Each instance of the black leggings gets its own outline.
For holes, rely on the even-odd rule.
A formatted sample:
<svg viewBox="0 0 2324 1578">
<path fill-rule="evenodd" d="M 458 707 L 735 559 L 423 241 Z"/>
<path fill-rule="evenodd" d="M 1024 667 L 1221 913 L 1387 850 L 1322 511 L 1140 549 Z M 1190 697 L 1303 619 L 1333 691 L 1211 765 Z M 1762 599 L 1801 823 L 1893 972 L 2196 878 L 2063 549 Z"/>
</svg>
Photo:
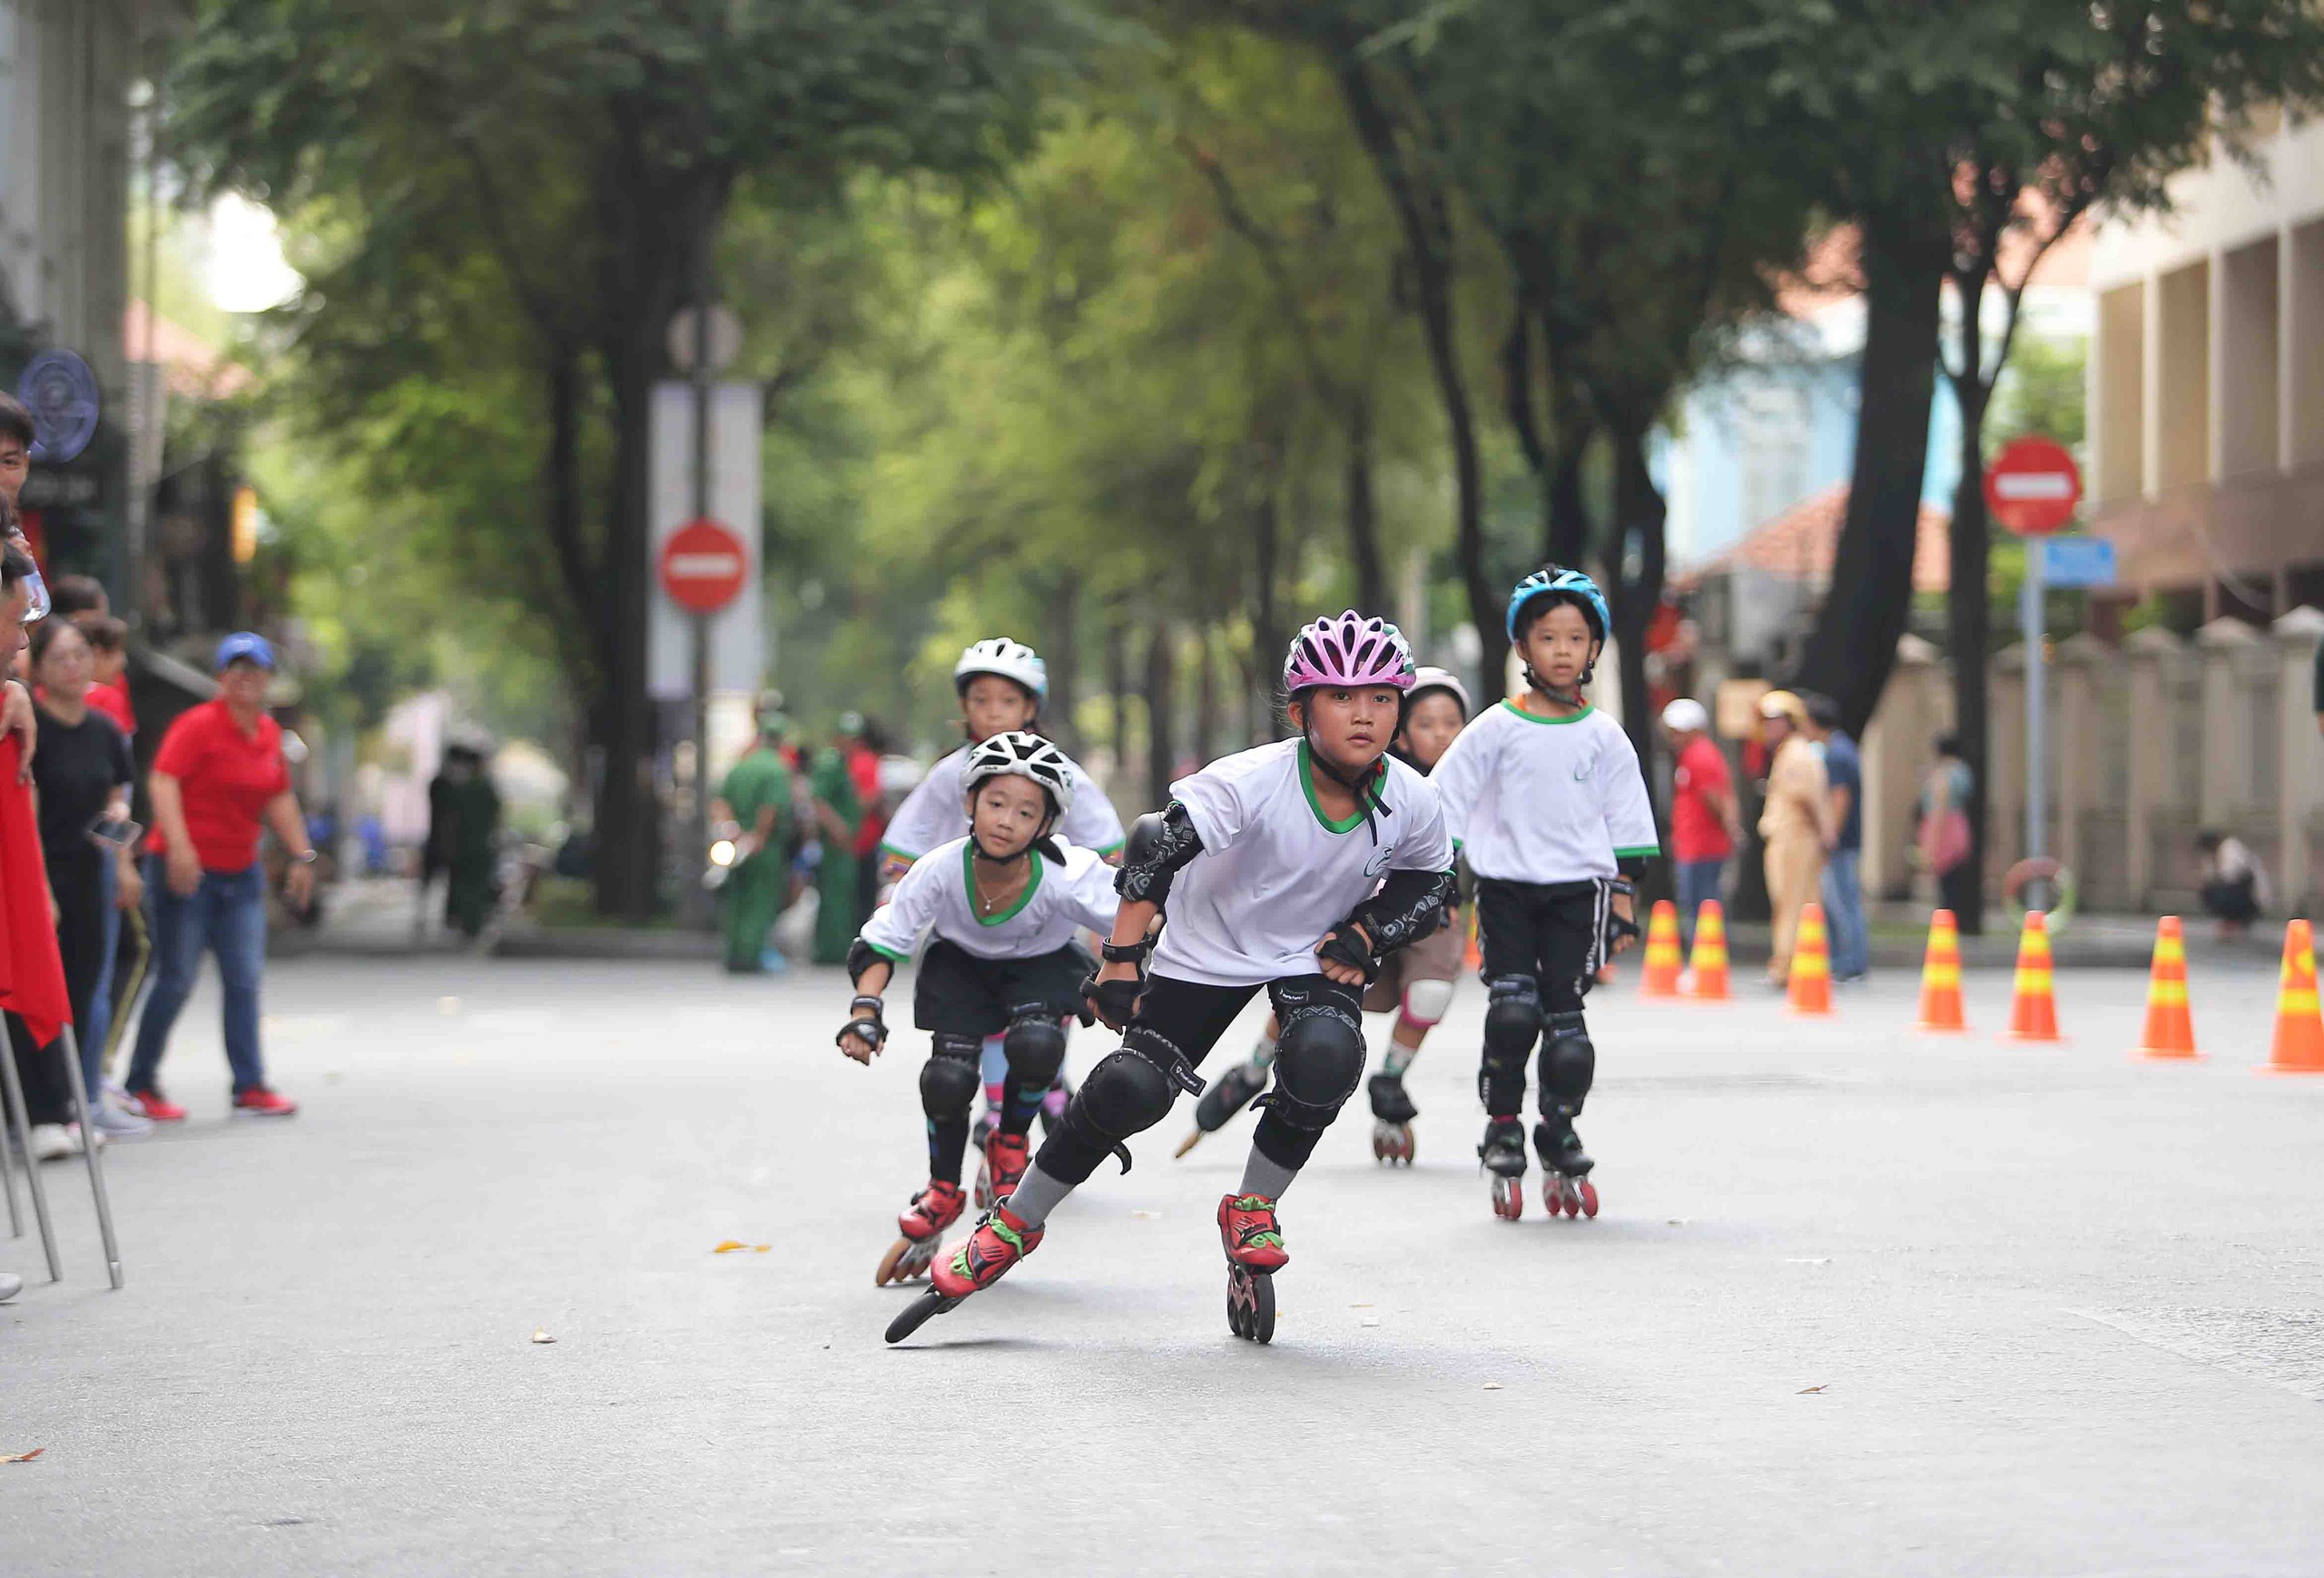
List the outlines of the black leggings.
<svg viewBox="0 0 2324 1578">
<path fill-rule="evenodd" d="M 921 960 L 915 987 L 915 1023 L 935 1036 L 934 1060 L 950 1057 L 966 1067 L 957 1101 L 948 1096 L 939 1104 L 923 1090 L 931 1178 L 959 1183 L 970 1128 L 970 1112 L 980 1078 L 978 1060 L 983 1038 L 1002 1032 L 1021 1011 L 1033 1011 L 1051 1019 L 1067 1020 L 1081 1007 L 1081 983 L 1094 967 L 1088 954 L 1071 942 L 1049 953 L 1018 959 L 983 959 L 940 938 L 931 942 Z M 1024 1136 L 1055 1075 L 1045 1070 L 1038 1080 L 1019 1076 L 1013 1064 L 1005 1087 L 999 1128 L 1010 1135 Z M 946 1040 L 969 1042 L 975 1050 L 955 1045 L 948 1054 Z"/>
<path fill-rule="evenodd" d="M 1600 887 L 1594 881 L 1543 884 L 1479 879 L 1476 898 L 1482 977 L 1487 982 L 1521 975 L 1535 980 L 1543 1014 L 1581 1013 L 1600 958 Z M 1512 1074 L 1483 1065 L 1480 1093 L 1489 1112 L 1509 1114 L 1521 1110 L 1525 1090 L 1525 1066 L 1520 1061 Z"/>
<path fill-rule="evenodd" d="M 1132 1022 L 1159 1033 L 1197 1068 L 1262 986 L 1220 986 L 1157 976 L 1149 978 Z M 1083 1098 L 1078 1094 L 1067 1116 L 1046 1139 L 1036 1159 L 1043 1173 L 1077 1186 L 1087 1179 L 1112 1149 L 1080 1110 Z M 1269 1159 L 1294 1171 L 1306 1164 L 1322 1131 L 1293 1128 L 1271 1106 L 1263 1111 L 1255 1134 L 1255 1147 Z M 1265 983 L 1271 1005 L 1280 1016 L 1285 1011 L 1284 992 L 1311 993 L 1315 999 L 1341 1007 L 1360 1024 L 1362 1012 L 1356 989 L 1341 985 L 1318 973 Z M 1275 1077 L 1279 1084 L 1283 1075 L 1279 1055 Z"/>
</svg>

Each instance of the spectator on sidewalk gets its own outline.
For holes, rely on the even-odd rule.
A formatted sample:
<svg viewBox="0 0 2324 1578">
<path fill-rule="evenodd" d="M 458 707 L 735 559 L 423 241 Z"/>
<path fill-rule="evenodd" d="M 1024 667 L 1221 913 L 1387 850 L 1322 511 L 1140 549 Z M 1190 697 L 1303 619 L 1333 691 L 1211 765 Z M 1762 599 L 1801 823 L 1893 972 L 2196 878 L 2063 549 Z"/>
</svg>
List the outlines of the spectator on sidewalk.
<svg viewBox="0 0 2324 1578">
<path fill-rule="evenodd" d="M 447 746 L 441 768 L 428 787 L 429 819 L 420 876 L 423 895 L 435 873 L 446 876 L 445 924 L 471 942 L 480 936 L 497 902 L 496 853 L 503 804 L 490 776 L 481 745 L 468 740 L 458 740 Z"/>
<path fill-rule="evenodd" d="M 44 746 L 34 762 L 40 839 L 57 922 L 58 944 L 78 1039 L 93 1125 L 107 1138 L 136 1137 L 150 1131 L 149 1121 L 109 1104 L 103 1098 L 102 1061 L 112 1022 L 111 978 L 119 930 L 119 905 L 142 900 L 142 880 L 134 868 L 128 816 L 135 768 L 127 739 L 112 719 L 91 705 L 94 656 L 84 634 L 74 623 L 51 616 L 36 626 L 31 640 L 33 668 L 38 690 Z"/>
<path fill-rule="evenodd" d="M 731 974 L 754 974 L 784 967 L 768 935 L 785 902 L 794 828 L 793 770 L 786 754 L 787 722 L 779 695 L 762 695 L 757 707 L 758 742 L 728 773 L 710 809 L 715 836 L 733 839 L 735 859 L 719 893 L 723 919 L 724 968 Z"/>
<path fill-rule="evenodd" d="M 153 984 L 125 1085 L 142 1115 L 159 1121 L 182 1121 L 187 1113 L 161 1093 L 157 1075 L 174 1021 L 192 991 L 204 951 L 216 953 L 223 989 L 223 1031 L 235 1110 L 267 1116 L 293 1115 L 298 1106 L 268 1086 L 261 1053 L 259 1009 L 266 937 L 265 876 L 258 857 L 261 832 L 271 830 L 290 858 L 285 897 L 295 910 L 311 902 L 315 859 L 290 784 L 281 727 L 264 708 L 276 656 L 263 636 L 244 631 L 225 637 L 216 654 L 220 695 L 180 715 L 162 739 L 148 783 L 154 823 L 146 873 L 156 954 Z"/>
<path fill-rule="evenodd" d="M 1824 761 L 1831 805 L 1831 833 L 1820 889 L 1829 927 L 1833 976 L 1837 982 L 1861 981 L 1868 975 L 1869 939 L 1861 881 L 1862 826 L 1862 765 L 1857 744 L 1840 727 L 1842 714 L 1837 700 L 1817 693 L 1806 697 L 1813 733 Z"/>
<path fill-rule="evenodd" d="M 1801 909 L 1818 894 L 1826 851 L 1831 843 L 1831 804 L 1826 770 L 1809 738 L 1810 719 L 1804 702 L 1794 693 L 1777 689 L 1763 696 L 1758 706 L 1764 738 L 1771 754 L 1758 830 L 1765 843 L 1764 869 L 1773 915 L 1768 985 L 1779 991 L 1787 987 Z"/>
<path fill-rule="evenodd" d="M 125 736 L 134 740 L 136 728 L 131 699 L 125 677 L 127 627 L 123 621 L 113 615 L 89 612 L 73 618 L 92 647 L 94 677 L 88 690 L 87 704 L 113 720 Z"/>
<path fill-rule="evenodd" d="M 1957 736 L 1946 733 L 1934 739 L 1935 758 L 1924 779 L 1915 807 L 1915 840 L 1920 864 L 1937 878 L 1940 906 L 1960 918 L 1974 908 L 1968 807 L 1974 795 L 1974 779 Z"/>
<path fill-rule="evenodd" d="M 1672 746 L 1674 764 L 1671 821 L 1677 905 L 1683 942 L 1691 950 L 1695 925 L 1702 902 L 1723 899 L 1724 873 L 1742 833 L 1732 778 L 1725 756 L 1709 735 L 1709 717 L 1699 701 L 1683 697 L 1669 702 L 1660 717 Z"/>
<path fill-rule="evenodd" d="M 2196 844 L 2203 863 L 2200 895 L 2204 910 L 2218 921 L 2218 936 L 2223 941 L 2240 939 L 2267 907 L 2264 871 L 2246 844 L 2233 835 L 2208 829 L 2199 833 Z"/>
<path fill-rule="evenodd" d="M 855 891 L 855 928 L 858 932 L 878 905 L 880 843 L 887 821 L 881 801 L 881 759 L 885 745 L 879 725 L 851 711 L 841 716 L 839 733 L 849 775 L 862 814 L 852 847 L 858 868 Z"/>
<path fill-rule="evenodd" d="M 9 1039 L 25 1100 L 34 1160 L 48 1161 L 74 1153 L 77 1142 L 71 1130 L 70 1090 L 60 1052 L 54 1046 L 35 1044 L 20 1019 L 9 1019 Z M 25 622 L 31 604 L 29 583 L 37 571 L 29 553 L 16 540 L 0 540 L 0 648 L 5 648 L 5 664 L 13 666 L 26 645 Z M 0 443 L 12 439 L 5 409 L 0 407 Z M 13 493 L 0 492 L 0 503 L 13 503 Z M 0 473 L 5 470 L 5 454 L 0 454 Z"/>
</svg>

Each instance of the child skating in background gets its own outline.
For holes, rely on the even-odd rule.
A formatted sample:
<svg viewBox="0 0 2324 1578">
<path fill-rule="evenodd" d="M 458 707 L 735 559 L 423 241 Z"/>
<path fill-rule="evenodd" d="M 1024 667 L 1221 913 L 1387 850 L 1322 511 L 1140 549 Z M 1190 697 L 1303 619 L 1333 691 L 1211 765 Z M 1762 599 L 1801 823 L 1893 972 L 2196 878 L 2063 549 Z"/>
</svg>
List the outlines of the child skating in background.
<svg viewBox="0 0 2324 1578">
<path fill-rule="evenodd" d="M 1027 1163 L 1029 1125 L 1062 1065 L 1067 1040 L 1060 1021 L 1081 1011 L 1081 986 L 1094 962 L 1074 941 L 1078 930 L 1110 927 L 1117 906 L 1112 873 L 1093 852 L 1055 843 L 1049 834 L 1071 809 L 1076 793 L 1068 761 L 1053 745 L 1029 734 L 1005 731 L 972 746 L 961 780 L 970 832 L 933 849 L 906 873 L 891 902 L 873 913 L 851 950 L 848 966 L 856 995 L 837 1042 L 845 1054 L 867 1065 L 884 1044 L 883 995 L 896 964 L 906 958 L 923 928 L 934 933 L 919 966 L 913 1022 L 931 1035 L 931 1054 L 918 1081 L 927 1123 L 930 1180 L 899 1218 L 901 1237 L 881 1259 L 874 1279 L 881 1285 L 922 1275 L 966 1203 L 960 1182 L 983 1040 L 999 1036 L 1008 1068 L 996 1126 L 984 1143 L 985 1175 L 996 1195 L 1013 1189 Z"/>
<path fill-rule="evenodd" d="M 1539 1113 L 1532 1141 L 1545 1170 L 1544 1198 L 1551 1214 L 1597 1215 L 1599 1196 L 1589 1177 L 1594 1164 L 1572 1126 L 1594 1080 L 1595 1053 L 1583 1016 L 1583 998 L 1604 961 L 1637 940 L 1632 883 L 1659 849 L 1653 814 L 1634 749 L 1621 728 L 1581 695 L 1604 645 L 1610 616 L 1601 592 L 1587 575 L 1553 567 L 1527 577 L 1512 591 L 1507 635 L 1523 663 L 1527 691 L 1479 715 L 1452 744 L 1433 774 L 1452 832 L 1474 877 L 1483 977 L 1489 988 L 1479 1085 L 1489 1122 L 1478 1155 L 1493 1179 L 1495 1214 L 1512 1219 L 1521 1214 L 1527 1158 L 1521 1120 L 1528 1062 L 1536 1047 Z"/>
<path fill-rule="evenodd" d="M 965 766 L 976 745 L 1006 731 L 1037 732 L 1049 688 L 1045 663 L 1030 646 L 1004 636 L 981 639 L 964 648 L 952 673 L 967 745 L 940 759 L 899 806 L 881 834 L 880 869 L 882 884 L 893 883 L 931 849 L 957 838 Z M 1107 862 L 1118 862 L 1125 835 L 1111 801 L 1078 764 L 1061 754 L 1073 785 L 1071 804 L 1056 830 L 1062 842 L 1093 851 Z M 981 1067 L 986 1109 L 978 1127 L 979 1143 L 990 1133 L 1001 1103 L 1007 1064 L 998 1035 L 982 1048 Z M 1057 1083 L 1044 1099 L 1044 1128 L 1061 1114 L 1069 1091 L 1061 1070 Z"/>
<path fill-rule="evenodd" d="M 1462 965 L 1466 941 L 1457 907 L 1451 907 L 1444 928 L 1390 958 L 1362 1000 L 1365 1012 L 1397 1014 L 1380 1070 L 1372 1075 L 1366 1089 L 1375 1121 L 1374 1139 L 1375 1159 L 1411 1165 L 1416 1154 L 1411 1125 L 1418 1111 L 1404 1088 L 1403 1076 L 1431 1029 L 1445 1015 Z M 1466 688 L 1455 676 L 1442 668 L 1423 666 L 1406 700 L 1392 754 L 1424 775 L 1430 774 L 1466 723 L 1472 709 Z M 1208 1133 L 1216 1132 L 1265 1088 L 1280 1030 L 1271 1018 L 1249 1059 L 1226 1071 L 1206 1090 L 1195 1108 L 1196 1126 L 1177 1151 L 1183 1158 Z"/>
<path fill-rule="evenodd" d="M 1271 1093 L 1238 1190 L 1220 1199 L 1216 1218 L 1230 1268 L 1229 1324 L 1236 1335 L 1264 1342 L 1273 1334 L 1272 1272 L 1288 1262 L 1276 1203 L 1363 1077 L 1364 1055 L 1358 997 L 1386 956 L 1436 930 L 1452 890 L 1452 848 L 1433 788 L 1407 765 L 1384 758 L 1414 676 L 1408 647 L 1393 626 L 1350 612 L 1302 628 L 1284 666 L 1290 718 L 1301 735 L 1229 756 L 1176 784 L 1167 810 L 1142 821 L 1118 882 L 1121 901 L 1089 1001 L 1108 1025 L 1127 1025 L 1121 1048 L 1095 1066 L 1013 1193 L 987 1212 L 966 1241 L 933 1267 L 931 1290 L 888 1328 L 891 1342 L 997 1280 L 1040 1243 L 1049 1214 L 1127 1140 L 1164 1119 L 1178 1090 L 1201 1090 L 1196 1068 L 1256 993 L 1265 989 L 1283 1026 Z M 1141 970 L 1156 918 L 1166 918 L 1148 975 Z"/>
</svg>

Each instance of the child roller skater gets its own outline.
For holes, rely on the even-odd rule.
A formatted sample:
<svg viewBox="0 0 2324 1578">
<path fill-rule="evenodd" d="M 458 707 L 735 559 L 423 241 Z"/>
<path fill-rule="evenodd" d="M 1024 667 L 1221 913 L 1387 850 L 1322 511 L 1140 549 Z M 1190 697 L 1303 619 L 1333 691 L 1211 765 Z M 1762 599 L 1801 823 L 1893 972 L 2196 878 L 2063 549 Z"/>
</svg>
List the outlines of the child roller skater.
<svg viewBox="0 0 2324 1578">
<path fill-rule="evenodd" d="M 1506 630 L 1523 664 L 1527 691 L 1482 715 L 1452 744 L 1433 774 L 1453 834 L 1474 876 L 1483 976 L 1489 988 L 1479 1089 L 1489 1119 L 1478 1155 L 1493 1178 L 1494 1211 L 1506 1219 L 1521 1216 L 1527 1159 L 1521 1121 L 1528 1060 L 1538 1041 L 1539 1120 L 1532 1132 L 1550 1214 L 1597 1215 L 1598 1193 L 1589 1176 L 1594 1165 L 1572 1127 L 1593 1081 L 1595 1057 L 1581 1008 L 1600 965 L 1637 940 L 1632 883 L 1659 849 L 1651 808 L 1634 750 L 1620 727 L 1581 696 L 1607 636 L 1609 607 L 1589 576 L 1552 567 L 1527 577 L 1512 591 Z"/>
<path fill-rule="evenodd" d="M 1229 1321 L 1236 1335 L 1265 1342 L 1274 1329 L 1270 1275 L 1288 1261 L 1276 1202 L 1362 1079 L 1364 1059 L 1358 997 L 1384 958 L 1436 929 L 1452 890 L 1452 845 L 1430 784 L 1403 763 L 1383 760 L 1414 676 L 1408 647 L 1392 625 L 1351 612 L 1307 625 L 1294 641 L 1284 668 L 1290 718 L 1300 735 L 1226 757 L 1177 783 L 1166 811 L 1142 820 L 1117 882 L 1120 899 L 1101 970 L 1087 986 L 1094 1011 L 1124 1032 L 1122 1045 L 1093 1069 L 1013 1192 L 986 1213 L 968 1239 L 933 1267 L 931 1289 L 888 1328 L 891 1343 L 993 1282 L 1039 1245 L 1049 1213 L 1111 1153 L 1128 1160 L 1125 1141 L 1164 1119 L 1179 1088 L 1200 1093 L 1197 1066 L 1255 993 L 1265 989 L 1282 1026 L 1275 1080 L 1239 1189 L 1222 1198 L 1216 1217 L 1230 1267 Z M 1147 973 L 1142 970 L 1156 918 L 1167 918 Z"/>
<path fill-rule="evenodd" d="M 880 853 L 882 884 L 893 882 L 933 847 L 956 838 L 966 762 L 976 745 L 1001 732 L 1038 730 L 1039 712 L 1049 696 L 1047 665 L 1032 648 L 1008 637 L 989 637 L 969 645 L 956 663 L 953 676 L 967 745 L 938 761 L 898 808 L 882 833 Z M 1057 831 L 1060 841 L 1095 852 L 1108 862 L 1118 862 L 1124 833 L 1118 815 L 1102 790 L 1068 757 L 1063 758 L 1075 787 L 1070 808 Z M 990 1132 L 1001 1102 L 1007 1067 L 998 1036 L 983 1048 L 982 1070 L 987 1106 L 978 1134 L 980 1143 Z M 1044 1127 L 1062 1112 L 1067 1091 L 1061 1072 L 1059 1082 L 1045 1097 Z"/>
<path fill-rule="evenodd" d="M 922 1276 L 965 1204 L 960 1180 L 982 1041 L 999 1034 L 1009 1066 L 998 1122 L 984 1145 L 985 1172 L 996 1195 L 1013 1189 L 1027 1163 L 1029 1125 L 1062 1065 L 1067 1038 L 1059 1020 L 1082 1011 L 1081 987 L 1092 962 L 1073 939 L 1079 928 L 1110 928 L 1117 907 L 1112 872 L 1090 851 L 1059 844 L 1049 836 L 1076 800 L 1070 764 L 1052 745 L 1023 732 L 1003 732 L 972 747 L 961 778 L 970 832 L 932 850 L 908 871 L 891 902 L 874 912 L 851 950 L 848 966 L 856 994 L 837 1045 L 850 1057 L 867 1065 L 885 1043 L 882 993 L 923 928 L 934 932 L 917 975 L 913 1022 L 931 1034 L 931 1055 L 919 1080 L 927 1121 L 930 1180 L 898 1219 L 901 1236 L 881 1258 L 874 1279 L 879 1286 Z"/>
<path fill-rule="evenodd" d="M 1461 968 L 1465 941 L 1456 908 L 1448 908 L 1446 926 L 1386 961 L 1380 977 L 1368 987 L 1362 1001 L 1365 1012 L 1398 1015 L 1380 1069 L 1367 1084 L 1374 1120 L 1374 1159 L 1410 1166 L 1416 1154 L 1410 1123 L 1418 1113 L 1403 1086 L 1403 1076 L 1429 1031 L 1447 1011 Z M 1419 667 L 1391 754 L 1426 776 L 1467 722 L 1472 705 L 1464 685 L 1446 669 Z M 1250 1059 L 1229 1069 L 1206 1090 L 1196 1106 L 1196 1126 L 1176 1153 L 1182 1158 L 1207 1133 L 1215 1132 L 1263 1090 L 1276 1050 L 1277 1027 L 1271 1019 Z"/>
</svg>

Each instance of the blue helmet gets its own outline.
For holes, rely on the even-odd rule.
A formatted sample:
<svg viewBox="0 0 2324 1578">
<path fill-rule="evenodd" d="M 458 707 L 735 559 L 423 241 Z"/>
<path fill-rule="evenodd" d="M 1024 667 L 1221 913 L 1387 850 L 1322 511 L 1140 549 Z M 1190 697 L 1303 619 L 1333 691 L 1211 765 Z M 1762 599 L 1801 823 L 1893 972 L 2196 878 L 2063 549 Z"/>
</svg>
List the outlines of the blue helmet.
<svg viewBox="0 0 2324 1578">
<path fill-rule="evenodd" d="M 1581 571 L 1552 567 L 1529 574 L 1513 587 L 1508 607 L 1506 625 L 1508 640 L 1513 645 L 1518 641 L 1521 616 L 1528 604 L 1547 594 L 1568 594 L 1581 602 L 1586 616 L 1594 623 L 1593 636 L 1601 645 L 1607 640 L 1610 626 L 1610 610 L 1595 580 Z"/>
</svg>

